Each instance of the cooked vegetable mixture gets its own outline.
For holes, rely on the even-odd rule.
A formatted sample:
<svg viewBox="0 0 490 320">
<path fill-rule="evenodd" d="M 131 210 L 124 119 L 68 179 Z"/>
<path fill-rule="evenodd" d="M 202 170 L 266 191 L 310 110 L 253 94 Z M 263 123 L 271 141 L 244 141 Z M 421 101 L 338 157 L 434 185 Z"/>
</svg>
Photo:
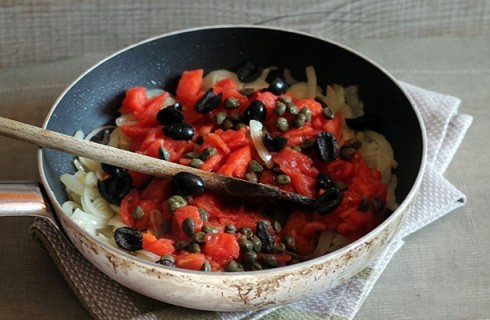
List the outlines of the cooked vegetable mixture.
<svg viewBox="0 0 490 320">
<path fill-rule="evenodd" d="M 207 171 L 271 185 L 316 199 L 314 211 L 283 208 L 258 207 L 206 191 L 204 182 L 199 176 L 182 172 L 167 180 L 81 158 L 75 159 L 76 173 L 61 175 L 61 181 L 66 185 L 70 200 L 63 204 L 64 210 L 73 220 L 95 236 L 130 253 L 165 266 L 206 271 L 249 271 L 288 265 L 329 253 L 361 237 L 381 223 L 396 206 L 394 195 L 396 178 L 391 171 L 396 165 L 391 147 L 382 135 L 368 129 L 371 120 L 363 115 L 363 105 L 358 96 L 356 86 L 344 87 L 332 83 L 322 90 L 317 84 L 314 67 L 306 67 L 306 82 L 297 82 L 286 69 L 281 72 L 275 68 L 262 68 L 247 62 L 235 72 L 218 70 L 205 75 L 203 69 L 189 70 L 182 73 L 175 93 L 135 86 L 127 90 L 114 126 L 99 128 L 86 136 L 79 131 L 76 136 Z"/>
</svg>

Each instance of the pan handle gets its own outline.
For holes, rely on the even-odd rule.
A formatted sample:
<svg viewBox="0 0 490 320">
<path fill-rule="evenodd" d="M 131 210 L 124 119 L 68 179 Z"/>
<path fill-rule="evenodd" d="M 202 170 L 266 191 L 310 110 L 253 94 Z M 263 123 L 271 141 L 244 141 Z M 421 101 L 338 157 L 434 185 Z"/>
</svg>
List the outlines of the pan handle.
<svg viewBox="0 0 490 320">
<path fill-rule="evenodd" d="M 39 184 L 35 182 L 0 182 L 0 217 L 15 216 L 24 216 L 40 218 L 44 219 L 49 222 L 55 227 L 59 229 L 54 216 L 51 211 Z"/>
</svg>

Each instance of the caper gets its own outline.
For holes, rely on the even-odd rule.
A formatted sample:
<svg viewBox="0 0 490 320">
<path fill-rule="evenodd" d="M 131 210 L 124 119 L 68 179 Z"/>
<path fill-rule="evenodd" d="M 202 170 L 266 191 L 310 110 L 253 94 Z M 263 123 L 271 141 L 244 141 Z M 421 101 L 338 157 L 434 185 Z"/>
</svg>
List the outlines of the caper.
<svg viewBox="0 0 490 320">
<path fill-rule="evenodd" d="M 286 247 L 284 243 L 278 243 L 274 245 L 273 250 L 274 253 L 284 253 L 286 249 Z"/>
<path fill-rule="evenodd" d="M 258 178 L 256 173 L 254 172 L 248 172 L 245 174 L 245 178 L 249 181 L 253 183 L 258 183 Z"/>
<path fill-rule="evenodd" d="M 353 147 L 347 146 L 346 147 L 345 145 L 341 147 L 340 150 L 339 154 L 342 159 L 347 161 L 353 159 L 356 153 L 356 151 Z"/>
<path fill-rule="evenodd" d="M 255 235 L 253 235 L 250 239 L 253 245 L 253 250 L 258 253 L 261 252 L 262 248 L 262 241 Z"/>
<path fill-rule="evenodd" d="M 199 253 L 201 252 L 201 248 L 199 244 L 195 242 L 191 243 L 187 246 L 187 251 L 191 253 Z"/>
<path fill-rule="evenodd" d="M 293 251 L 293 252 L 296 251 L 296 246 L 295 239 L 293 237 L 289 236 L 285 236 L 283 239 L 283 241 L 287 249 Z"/>
<path fill-rule="evenodd" d="M 236 232 L 236 228 L 235 225 L 231 224 L 229 224 L 225 226 L 224 230 L 226 233 L 233 234 Z"/>
<path fill-rule="evenodd" d="M 222 125 L 227 118 L 227 113 L 225 112 L 219 112 L 215 115 L 214 120 L 214 122 L 218 125 Z"/>
<path fill-rule="evenodd" d="M 229 119 L 227 119 L 223 121 L 222 125 L 221 125 L 224 130 L 232 129 L 234 125 L 232 121 Z"/>
<path fill-rule="evenodd" d="M 358 210 L 362 212 L 367 212 L 369 209 L 369 200 L 367 198 L 363 197 L 362 197 L 360 201 L 358 206 Z"/>
<path fill-rule="evenodd" d="M 251 88 L 245 88 L 241 90 L 240 89 L 240 94 L 241 94 L 248 97 L 253 95 L 255 93 L 255 89 Z"/>
<path fill-rule="evenodd" d="M 373 210 L 377 213 L 379 213 L 383 211 L 384 207 L 383 201 L 380 196 L 375 195 L 375 196 L 372 197 L 372 202 Z"/>
<path fill-rule="evenodd" d="M 268 254 L 267 255 L 263 255 L 261 259 L 262 265 L 269 268 L 274 268 L 278 266 L 278 264 L 276 256 Z"/>
<path fill-rule="evenodd" d="M 217 153 L 217 149 L 213 147 L 206 147 L 202 152 L 200 156 L 201 160 L 205 161 L 209 159 L 209 158 L 213 156 Z"/>
<path fill-rule="evenodd" d="M 158 150 L 158 154 L 160 159 L 167 161 L 169 161 L 170 157 L 170 153 L 169 152 L 165 147 L 161 146 L 160 146 Z"/>
<path fill-rule="evenodd" d="M 276 121 L 276 128 L 281 131 L 284 132 L 288 130 L 289 128 L 289 124 L 287 119 L 283 117 L 279 117 Z"/>
<path fill-rule="evenodd" d="M 353 148 L 357 150 L 361 148 L 362 144 L 361 140 L 356 137 L 351 137 L 353 138 L 349 138 L 344 144 L 344 146 L 348 146 Z"/>
<path fill-rule="evenodd" d="M 291 98 L 289 96 L 283 95 L 284 96 L 280 96 L 278 99 L 278 101 L 279 101 L 285 104 L 290 103 L 292 102 Z"/>
<path fill-rule="evenodd" d="M 301 147 L 304 150 L 309 150 L 313 148 L 315 146 L 316 142 L 313 140 L 311 140 L 307 139 L 302 142 Z"/>
<path fill-rule="evenodd" d="M 276 220 L 275 219 L 272 223 L 272 227 L 275 233 L 277 234 L 281 232 L 282 227 L 280 222 Z"/>
<path fill-rule="evenodd" d="M 280 116 L 281 116 L 285 113 L 286 109 L 286 105 L 285 103 L 281 101 L 277 101 L 275 106 L 273 110 L 274 113 Z"/>
<path fill-rule="evenodd" d="M 182 223 L 182 230 L 187 236 L 191 237 L 194 235 L 195 229 L 195 222 L 193 218 L 191 217 L 187 217 Z"/>
<path fill-rule="evenodd" d="M 245 127 L 245 124 L 241 122 L 237 123 L 234 125 L 234 130 L 238 131 L 239 130 L 244 127 Z"/>
<path fill-rule="evenodd" d="M 284 174 L 280 174 L 275 176 L 274 177 L 274 182 L 278 185 L 286 185 L 291 183 L 291 179 L 288 175 Z"/>
<path fill-rule="evenodd" d="M 302 152 L 302 150 L 300 146 L 292 145 L 294 146 L 290 146 L 290 148 L 298 152 Z"/>
<path fill-rule="evenodd" d="M 244 268 L 242 267 L 235 261 L 230 261 L 229 263 L 224 266 L 224 271 L 229 272 L 237 272 Z"/>
<path fill-rule="evenodd" d="M 188 159 L 192 159 L 200 157 L 201 154 L 198 152 L 194 152 L 194 151 L 192 152 L 188 152 L 184 154 L 184 157 Z"/>
<path fill-rule="evenodd" d="M 240 104 L 239 99 L 231 97 L 228 97 L 228 98 L 224 100 L 224 106 L 228 109 L 236 109 L 240 107 Z"/>
<path fill-rule="evenodd" d="M 199 168 L 199 166 L 200 166 L 205 162 L 200 159 L 197 158 L 193 159 L 192 159 L 190 163 L 190 166 L 194 168 Z"/>
<path fill-rule="evenodd" d="M 302 128 L 306 121 L 306 116 L 304 114 L 300 113 L 292 120 L 292 123 L 295 128 Z"/>
<path fill-rule="evenodd" d="M 251 266 L 251 270 L 257 271 L 262 270 L 263 270 L 263 268 L 261 264 L 257 262 L 256 262 Z"/>
<path fill-rule="evenodd" d="M 187 197 L 197 193 L 202 193 L 205 187 L 205 183 L 203 179 L 199 176 L 191 173 L 185 172 L 178 172 L 172 179 L 172 187 L 174 192 L 184 197 Z M 198 159 L 194 159 L 191 161 L 198 160 L 202 162 L 202 160 Z"/>
<path fill-rule="evenodd" d="M 292 115 L 297 115 L 299 113 L 299 109 L 298 108 L 294 103 L 290 102 L 286 104 L 286 111 Z"/>
<path fill-rule="evenodd" d="M 239 237 L 238 239 L 238 243 L 240 247 L 244 252 L 248 252 L 253 250 L 253 246 L 252 242 L 245 237 Z"/>
<path fill-rule="evenodd" d="M 211 225 L 204 225 L 203 227 L 202 225 L 201 231 L 207 233 L 218 233 L 218 229 L 215 227 Z"/>
<path fill-rule="evenodd" d="M 188 246 L 191 242 L 187 240 L 181 240 L 175 243 L 175 248 L 177 251 L 181 251 L 186 250 Z"/>
<path fill-rule="evenodd" d="M 139 230 L 129 227 L 120 227 L 115 230 L 114 234 L 114 238 L 117 245 L 121 248 L 130 251 L 136 251 L 142 249 L 142 242 L 143 238 L 141 233 Z"/>
<path fill-rule="evenodd" d="M 222 93 L 219 93 L 217 96 L 214 92 L 212 88 L 210 88 L 199 100 L 195 105 L 194 108 L 197 112 L 202 113 L 207 113 L 215 109 L 220 105 L 222 98 Z"/>
<path fill-rule="evenodd" d="M 301 111 L 300 110 L 300 114 L 304 114 L 305 118 L 305 121 L 311 121 L 312 114 L 311 110 L 307 107 L 303 107 Z"/>
<path fill-rule="evenodd" d="M 252 172 L 258 173 L 262 172 L 264 168 L 263 167 L 260 163 L 255 160 L 251 160 L 248 165 L 247 170 L 247 171 Z"/>
<path fill-rule="evenodd" d="M 249 238 L 253 236 L 253 232 L 252 229 L 251 229 L 247 227 L 242 227 L 237 231 L 246 237 L 247 238 Z"/>
<path fill-rule="evenodd" d="M 182 140 L 187 141 L 192 139 L 194 135 L 194 129 L 190 124 L 184 123 L 174 123 L 163 127 L 165 128 L 163 130 L 165 136 L 171 138 L 175 140 Z"/>
<path fill-rule="evenodd" d="M 155 262 L 158 264 L 170 267 L 175 267 L 175 259 L 172 255 L 168 254 L 164 254 L 158 261 Z"/>
<path fill-rule="evenodd" d="M 201 268 L 201 271 L 210 272 L 212 271 L 210 263 L 206 260 Z"/>
<path fill-rule="evenodd" d="M 135 220 L 137 220 L 141 219 L 144 215 L 145 214 L 141 206 L 138 205 L 132 210 L 131 215 Z"/>
<path fill-rule="evenodd" d="M 202 231 L 200 231 L 196 232 L 193 236 L 193 241 L 197 243 L 203 243 L 204 241 L 204 240 L 206 233 Z"/>
<path fill-rule="evenodd" d="M 234 112 L 230 114 L 228 118 L 235 123 L 240 121 L 244 118 L 243 117 L 240 113 L 236 112 Z"/>
<path fill-rule="evenodd" d="M 205 209 L 199 207 L 198 209 L 200 216 L 201 220 L 204 222 L 208 221 L 209 217 L 209 215 Z"/>
<path fill-rule="evenodd" d="M 170 211 L 170 212 L 174 212 L 177 208 L 187 205 L 187 202 L 182 196 L 178 195 L 172 195 L 168 200 L 168 207 Z"/>
<path fill-rule="evenodd" d="M 245 265 L 253 265 L 256 261 L 257 257 L 257 253 L 254 251 L 250 251 L 246 252 L 242 255 L 241 260 Z"/>
</svg>

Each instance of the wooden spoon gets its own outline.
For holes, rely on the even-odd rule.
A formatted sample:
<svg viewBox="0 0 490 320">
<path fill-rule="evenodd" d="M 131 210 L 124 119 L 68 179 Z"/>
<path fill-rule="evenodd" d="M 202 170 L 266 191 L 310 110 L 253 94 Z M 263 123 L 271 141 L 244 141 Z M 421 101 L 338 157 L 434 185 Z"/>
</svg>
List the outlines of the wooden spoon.
<svg viewBox="0 0 490 320">
<path fill-rule="evenodd" d="M 204 180 L 206 189 L 222 194 L 240 198 L 260 204 L 303 207 L 310 208 L 314 205 L 314 199 L 293 193 L 284 191 L 274 186 L 251 182 L 189 167 L 151 157 L 146 156 L 86 140 L 81 140 L 71 136 L 48 130 L 6 118 L 0 117 L 0 134 L 8 137 L 75 155 L 84 157 L 104 163 L 128 169 L 163 178 L 171 178 L 179 172 L 188 172 L 199 176 Z"/>
</svg>

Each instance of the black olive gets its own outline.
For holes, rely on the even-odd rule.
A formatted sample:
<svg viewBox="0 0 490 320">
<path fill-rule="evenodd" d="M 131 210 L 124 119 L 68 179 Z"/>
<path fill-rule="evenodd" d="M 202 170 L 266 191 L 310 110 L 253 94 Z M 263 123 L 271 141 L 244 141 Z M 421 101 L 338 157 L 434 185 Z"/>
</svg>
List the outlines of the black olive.
<svg viewBox="0 0 490 320">
<path fill-rule="evenodd" d="M 126 170 L 124 169 L 119 167 L 104 163 L 101 163 L 101 167 L 103 171 L 111 175 L 121 175 Z"/>
<path fill-rule="evenodd" d="M 258 100 L 253 100 L 247 108 L 244 113 L 244 123 L 248 125 L 251 119 L 252 120 L 256 120 L 262 123 L 265 119 L 267 114 L 267 111 L 265 105 L 262 101 Z"/>
<path fill-rule="evenodd" d="M 334 160 L 338 157 L 339 151 L 339 146 L 336 137 L 331 133 L 327 131 L 323 131 L 318 134 L 316 138 L 316 149 L 318 157 L 322 160 L 326 162 Z"/>
<path fill-rule="evenodd" d="M 163 131 L 164 131 L 165 136 L 166 136 L 175 140 L 190 140 L 193 138 L 194 134 L 194 129 L 191 125 L 184 123 L 175 123 L 164 127 Z"/>
<path fill-rule="evenodd" d="M 255 80 L 260 77 L 261 73 L 262 75 L 263 68 L 259 66 L 255 66 L 252 62 L 247 62 L 238 68 L 237 72 L 237 76 L 240 81 L 243 82 L 251 82 Z"/>
<path fill-rule="evenodd" d="M 269 86 L 266 90 L 274 94 L 275 95 L 280 95 L 286 93 L 289 87 L 287 83 L 283 78 L 279 77 L 277 77 L 271 82 Z"/>
<path fill-rule="evenodd" d="M 194 108 L 197 112 L 202 113 L 207 113 L 213 110 L 219 106 L 221 102 L 222 98 L 222 93 L 219 93 L 217 96 L 214 92 L 212 88 L 210 88 L 200 99 L 195 105 Z"/>
<path fill-rule="evenodd" d="M 110 139 L 110 133 L 111 133 L 113 129 L 112 128 L 108 128 L 100 131 L 91 138 L 90 141 L 95 142 L 101 144 L 107 145 L 109 143 Z"/>
<path fill-rule="evenodd" d="M 318 173 L 317 180 L 315 186 L 316 189 L 326 189 L 331 187 L 334 183 L 331 178 L 327 173 L 320 173 L 319 175 Z"/>
<path fill-rule="evenodd" d="M 101 195 L 104 199 L 110 203 L 114 204 L 119 205 L 124 197 L 128 194 L 132 186 L 132 179 L 125 169 L 117 174 L 110 175 L 107 179 L 101 180 L 98 181 L 98 189 Z"/>
<path fill-rule="evenodd" d="M 365 115 L 355 118 L 345 119 L 346 123 L 348 127 L 354 130 L 363 130 L 372 129 L 374 125 L 376 120 L 374 116 L 366 115 Z"/>
<path fill-rule="evenodd" d="M 257 223 L 255 235 L 261 240 L 262 246 L 262 251 L 268 253 L 272 252 L 273 251 L 274 243 L 274 237 L 270 234 L 267 223 L 264 221 L 260 221 Z"/>
<path fill-rule="evenodd" d="M 175 193 L 184 197 L 190 196 L 197 193 L 202 193 L 205 187 L 205 183 L 202 178 L 194 174 L 185 172 L 178 172 L 172 179 L 172 186 Z"/>
<path fill-rule="evenodd" d="M 136 251 L 142 249 L 142 242 L 143 238 L 141 233 L 139 230 L 129 227 L 120 227 L 115 230 L 114 237 L 116 244 L 121 248 L 130 251 Z"/>
<path fill-rule="evenodd" d="M 171 105 L 171 106 L 180 111 L 182 111 L 182 106 L 179 102 L 175 102 L 175 103 Z"/>
<path fill-rule="evenodd" d="M 264 145 L 269 151 L 276 152 L 281 151 L 287 144 L 287 139 L 283 137 L 279 136 L 277 136 L 273 138 L 271 136 L 268 132 L 266 132 L 263 137 L 263 141 Z"/>
<path fill-rule="evenodd" d="M 336 187 L 332 186 L 328 189 L 318 197 L 315 200 L 314 208 L 319 214 L 323 215 L 328 213 L 332 211 L 339 206 L 343 199 L 343 192 Z"/>
<path fill-rule="evenodd" d="M 173 105 L 162 109 L 158 112 L 156 116 L 159 123 L 165 126 L 168 125 L 175 123 L 183 123 L 184 121 L 184 116 L 183 112 L 179 110 Z"/>
</svg>

